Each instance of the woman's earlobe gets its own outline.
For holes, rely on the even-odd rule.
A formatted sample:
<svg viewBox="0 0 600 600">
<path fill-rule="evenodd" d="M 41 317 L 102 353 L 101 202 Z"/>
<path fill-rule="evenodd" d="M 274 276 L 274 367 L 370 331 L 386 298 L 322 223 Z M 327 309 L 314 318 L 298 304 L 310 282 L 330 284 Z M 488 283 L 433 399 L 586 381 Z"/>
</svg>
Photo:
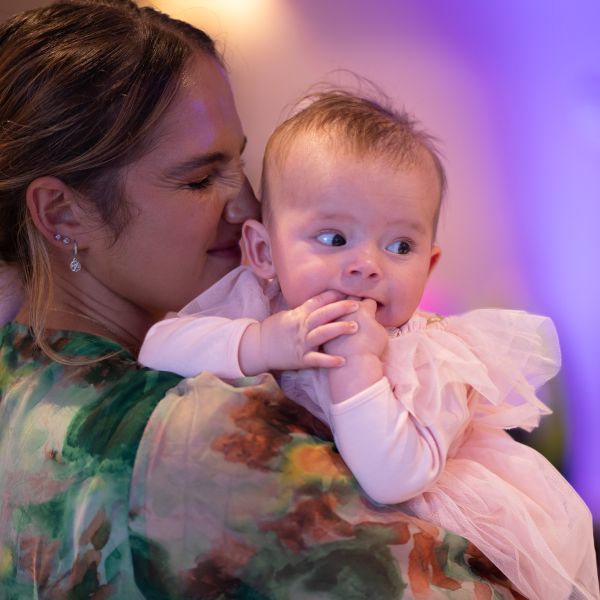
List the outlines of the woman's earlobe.
<svg viewBox="0 0 600 600">
<path fill-rule="evenodd" d="M 242 242 L 245 256 L 250 266 L 256 275 L 264 279 L 271 279 L 276 275 L 271 254 L 271 247 L 269 235 L 264 225 L 256 220 L 251 219 L 244 222 L 242 230 Z"/>
</svg>

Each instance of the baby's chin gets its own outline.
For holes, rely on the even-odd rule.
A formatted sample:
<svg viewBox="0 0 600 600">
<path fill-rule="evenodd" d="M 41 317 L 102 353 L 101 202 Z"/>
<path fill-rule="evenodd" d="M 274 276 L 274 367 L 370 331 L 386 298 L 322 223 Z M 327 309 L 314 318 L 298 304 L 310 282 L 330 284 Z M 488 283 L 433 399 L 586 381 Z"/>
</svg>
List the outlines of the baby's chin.
<svg viewBox="0 0 600 600">
<path fill-rule="evenodd" d="M 390 310 L 390 307 L 379 303 L 378 305 L 375 317 L 377 322 L 384 327 L 389 329 L 392 328 L 397 328 L 403 326 L 409 319 L 411 315 L 406 316 L 405 314 L 401 314 L 397 311 Z"/>
</svg>

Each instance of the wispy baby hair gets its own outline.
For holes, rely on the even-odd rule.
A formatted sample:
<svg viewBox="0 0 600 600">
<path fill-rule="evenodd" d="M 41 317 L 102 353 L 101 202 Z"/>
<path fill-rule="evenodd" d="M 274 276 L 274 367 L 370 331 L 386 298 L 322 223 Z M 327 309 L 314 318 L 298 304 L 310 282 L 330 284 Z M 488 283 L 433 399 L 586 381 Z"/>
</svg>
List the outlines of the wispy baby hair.
<svg viewBox="0 0 600 600">
<path fill-rule="evenodd" d="M 341 89 L 335 88 L 306 95 L 298 102 L 295 114 L 279 125 L 270 137 L 265 152 L 262 183 L 263 201 L 268 198 L 268 174 L 270 169 L 283 166 L 295 139 L 302 134 L 311 133 L 325 134 L 341 151 L 347 151 L 358 157 L 365 156 L 381 158 L 393 165 L 415 166 L 423 162 L 423 150 L 432 158 L 439 179 L 440 193 L 439 204 L 444 196 L 447 184 L 445 170 L 434 138 L 420 127 L 418 121 L 405 111 L 399 111 L 380 101 Z M 263 219 L 268 218 L 269 205 L 263 205 Z M 439 205 L 433 226 L 435 230 L 439 216 Z"/>
</svg>

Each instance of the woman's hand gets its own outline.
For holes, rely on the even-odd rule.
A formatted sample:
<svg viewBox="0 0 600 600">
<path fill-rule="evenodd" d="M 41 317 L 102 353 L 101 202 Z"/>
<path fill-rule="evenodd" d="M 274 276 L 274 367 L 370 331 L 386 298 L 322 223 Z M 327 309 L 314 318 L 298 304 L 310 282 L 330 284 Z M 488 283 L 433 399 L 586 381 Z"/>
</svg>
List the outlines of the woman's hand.
<svg viewBox="0 0 600 600">
<path fill-rule="evenodd" d="M 345 360 L 342 355 L 320 351 L 320 347 L 334 340 L 357 331 L 358 325 L 347 317 L 359 309 L 359 304 L 356 300 L 344 299 L 341 293 L 333 291 L 327 291 L 308 300 L 297 308 L 273 314 L 262 322 L 249 325 L 240 341 L 239 358 L 240 367 L 245 374 L 252 375 L 271 370 L 280 370 L 310 368 L 330 368 L 343 366 Z"/>
</svg>

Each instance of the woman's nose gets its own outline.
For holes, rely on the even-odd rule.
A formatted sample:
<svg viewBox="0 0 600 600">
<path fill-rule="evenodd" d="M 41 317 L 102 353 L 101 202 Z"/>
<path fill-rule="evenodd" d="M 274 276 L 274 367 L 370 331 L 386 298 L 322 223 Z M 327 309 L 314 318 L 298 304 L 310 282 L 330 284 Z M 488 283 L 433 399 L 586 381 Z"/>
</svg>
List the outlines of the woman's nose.
<svg viewBox="0 0 600 600">
<path fill-rule="evenodd" d="M 223 214 L 224 220 L 231 224 L 239 224 L 251 218 L 257 220 L 260 216 L 260 206 L 249 182 L 245 176 L 244 181 L 239 193 L 233 198 L 226 203 Z"/>
</svg>

